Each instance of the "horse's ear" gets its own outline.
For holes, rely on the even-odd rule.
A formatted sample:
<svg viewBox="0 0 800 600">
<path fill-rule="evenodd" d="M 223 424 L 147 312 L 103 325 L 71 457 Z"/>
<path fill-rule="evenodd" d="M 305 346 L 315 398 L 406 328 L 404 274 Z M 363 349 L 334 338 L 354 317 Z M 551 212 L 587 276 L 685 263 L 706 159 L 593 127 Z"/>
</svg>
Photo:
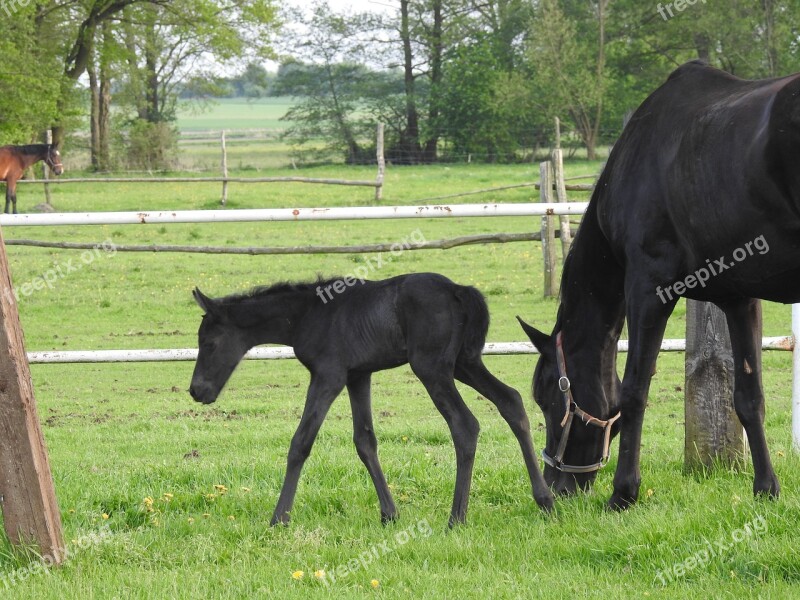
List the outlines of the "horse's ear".
<svg viewBox="0 0 800 600">
<path fill-rule="evenodd" d="M 539 352 L 543 354 L 549 351 L 552 344 L 552 337 L 549 335 L 536 329 L 517 316 L 517 318 L 522 328 Z"/>
<path fill-rule="evenodd" d="M 213 300 L 202 293 L 198 288 L 193 289 L 193 296 L 199 307 L 207 314 L 212 314 L 215 312 L 216 306 Z"/>
</svg>

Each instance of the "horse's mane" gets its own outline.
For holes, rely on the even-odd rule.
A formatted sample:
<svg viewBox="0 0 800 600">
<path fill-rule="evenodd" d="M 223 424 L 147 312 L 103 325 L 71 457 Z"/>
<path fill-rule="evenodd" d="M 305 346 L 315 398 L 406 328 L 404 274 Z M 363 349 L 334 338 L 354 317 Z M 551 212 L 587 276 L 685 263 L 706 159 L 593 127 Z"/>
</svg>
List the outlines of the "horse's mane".
<svg viewBox="0 0 800 600">
<path fill-rule="evenodd" d="M 48 144 L 30 144 L 26 145 L 11 146 L 19 152 L 23 154 L 30 155 L 34 154 L 37 155 L 47 151 L 50 145 Z"/>
</svg>

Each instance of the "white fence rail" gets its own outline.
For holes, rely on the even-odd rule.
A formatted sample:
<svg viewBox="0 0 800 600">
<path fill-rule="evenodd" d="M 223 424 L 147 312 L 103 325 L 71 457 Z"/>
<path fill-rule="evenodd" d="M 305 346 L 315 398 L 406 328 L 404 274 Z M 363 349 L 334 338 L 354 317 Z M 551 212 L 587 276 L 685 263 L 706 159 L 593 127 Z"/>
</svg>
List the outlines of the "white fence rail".
<svg viewBox="0 0 800 600">
<path fill-rule="evenodd" d="M 184 349 L 103 350 L 99 351 L 41 351 L 28 353 L 29 362 L 37 364 L 62 363 L 97 363 L 193 361 L 197 359 L 198 349 Z M 529 342 L 497 342 L 484 344 L 483 355 L 505 355 L 538 354 L 536 348 Z M 291 347 L 261 346 L 253 349 L 245 355 L 244 359 L 257 360 L 295 359 L 295 355 Z M 793 350 L 794 340 L 792 336 L 762 338 L 762 348 L 766 350 L 778 350 L 789 351 Z M 684 339 L 667 339 L 662 341 L 661 352 L 684 351 L 686 345 Z M 628 352 L 628 340 L 620 340 L 617 348 L 621 352 Z"/>
<path fill-rule="evenodd" d="M 540 216 L 551 214 L 582 215 L 588 205 L 587 201 L 570 203 L 541 203 L 441 205 L 305 208 L 166 211 L 118 212 L 64 213 L 8 214 L 0 215 L 0 226 L 116 225 L 131 224 L 200 223 L 282 221 L 358 220 L 371 219 L 500 217 Z"/>
</svg>

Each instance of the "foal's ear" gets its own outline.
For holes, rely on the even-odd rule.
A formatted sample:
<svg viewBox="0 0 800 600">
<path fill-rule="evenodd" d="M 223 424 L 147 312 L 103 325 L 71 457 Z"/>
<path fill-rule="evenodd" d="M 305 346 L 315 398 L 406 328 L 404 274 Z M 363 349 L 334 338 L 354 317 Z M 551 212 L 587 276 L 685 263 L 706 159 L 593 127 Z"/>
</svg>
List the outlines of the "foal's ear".
<svg viewBox="0 0 800 600">
<path fill-rule="evenodd" d="M 549 351 L 552 343 L 552 337 L 549 335 L 536 329 L 524 321 L 518 316 L 516 317 L 525 333 L 527 334 L 530 340 L 541 354 L 543 354 Z"/>
<path fill-rule="evenodd" d="M 199 307 L 207 314 L 214 314 L 216 307 L 213 300 L 205 295 L 196 287 L 193 291 L 193 296 Z"/>
</svg>

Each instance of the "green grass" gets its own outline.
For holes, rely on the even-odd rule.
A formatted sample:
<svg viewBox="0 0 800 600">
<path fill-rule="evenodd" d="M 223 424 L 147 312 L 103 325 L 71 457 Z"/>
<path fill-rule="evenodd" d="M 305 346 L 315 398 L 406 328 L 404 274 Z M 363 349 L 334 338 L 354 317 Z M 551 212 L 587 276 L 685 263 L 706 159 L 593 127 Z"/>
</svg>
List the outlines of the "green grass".
<svg viewBox="0 0 800 600">
<path fill-rule="evenodd" d="M 375 491 L 353 448 L 348 401 L 341 397 L 334 405 L 304 470 L 290 526 L 274 529 L 267 527 L 281 485 L 289 441 L 298 421 L 308 376 L 296 361 L 248 361 L 241 365 L 216 405 L 198 406 L 186 394 L 193 364 L 32 365 L 32 375 L 68 541 L 109 529 L 110 535 L 78 552 L 60 570 L 30 576 L 5 590 L 2 577 L 29 563 L 0 548 L 0 593 L 4 599 L 89 598 L 518 598 L 523 597 L 794 598 L 800 574 L 796 524 L 800 519 L 800 460 L 791 450 L 790 353 L 771 352 L 764 356 L 768 438 L 784 495 L 775 503 L 751 498 L 752 470 L 717 470 L 703 476 L 683 473 L 683 354 L 662 354 L 651 390 L 643 438 L 641 504 L 624 514 L 610 514 L 602 508 L 611 491 L 615 460 L 600 474 L 593 492 L 558 501 L 555 516 L 543 516 L 532 500 L 517 443 L 495 409 L 468 387 L 460 389 L 482 425 L 467 525 L 446 531 L 456 464 L 446 424 L 407 367 L 375 375 L 373 401 L 381 460 L 401 512 L 399 523 L 381 527 Z M 354 255 L 246 256 L 104 253 L 84 265 L 78 252 L 8 246 L 10 268 L 17 288 L 72 260 L 81 267 L 48 287 L 20 297 L 20 312 L 28 350 L 194 347 L 200 312 L 190 296 L 195 285 L 214 296 L 280 280 L 349 273 L 366 258 Z M 538 218 L 484 219 L 5 228 L 4 237 L 76 241 L 246 246 L 393 242 L 419 228 L 428 240 L 486 232 L 521 232 L 539 228 Z M 537 243 L 520 243 L 404 253 L 373 275 L 377 278 L 412 271 L 437 271 L 485 292 L 492 315 L 490 341 L 522 340 L 515 313 L 542 328 L 551 328 L 558 303 L 542 299 L 541 249 Z M 54 187 L 55 208 L 67 211 L 201 209 L 218 207 L 219 185 L 91 185 Z M 437 196 L 534 180 L 533 166 L 457 165 L 388 169 L 385 204 L 418 204 Z M 373 190 L 296 184 L 231 185 L 229 208 L 371 205 Z M 488 368 L 528 397 L 533 357 L 488 357 Z M 701 553 L 709 541 L 726 544 L 726 550 L 663 586 L 658 574 Z M 789 307 L 764 304 L 765 336 L 789 333 Z M 455 199 L 446 202 L 529 202 L 534 190 L 524 188 Z M 300 171 L 314 177 L 372 178 L 374 169 L 329 166 Z M 669 323 L 667 337 L 684 337 L 685 309 L 681 303 Z M 356 568 L 328 587 L 312 576 L 319 569 L 340 574 L 347 563 Z M 537 449 L 544 440 L 541 413 L 528 399 Z M 35 185 L 19 190 L 21 211 L 40 201 Z M 594 172 L 599 164 L 572 163 L 567 174 Z M 758 516 L 766 522 L 766 532 L 752 530 Z"/>
</svg>

